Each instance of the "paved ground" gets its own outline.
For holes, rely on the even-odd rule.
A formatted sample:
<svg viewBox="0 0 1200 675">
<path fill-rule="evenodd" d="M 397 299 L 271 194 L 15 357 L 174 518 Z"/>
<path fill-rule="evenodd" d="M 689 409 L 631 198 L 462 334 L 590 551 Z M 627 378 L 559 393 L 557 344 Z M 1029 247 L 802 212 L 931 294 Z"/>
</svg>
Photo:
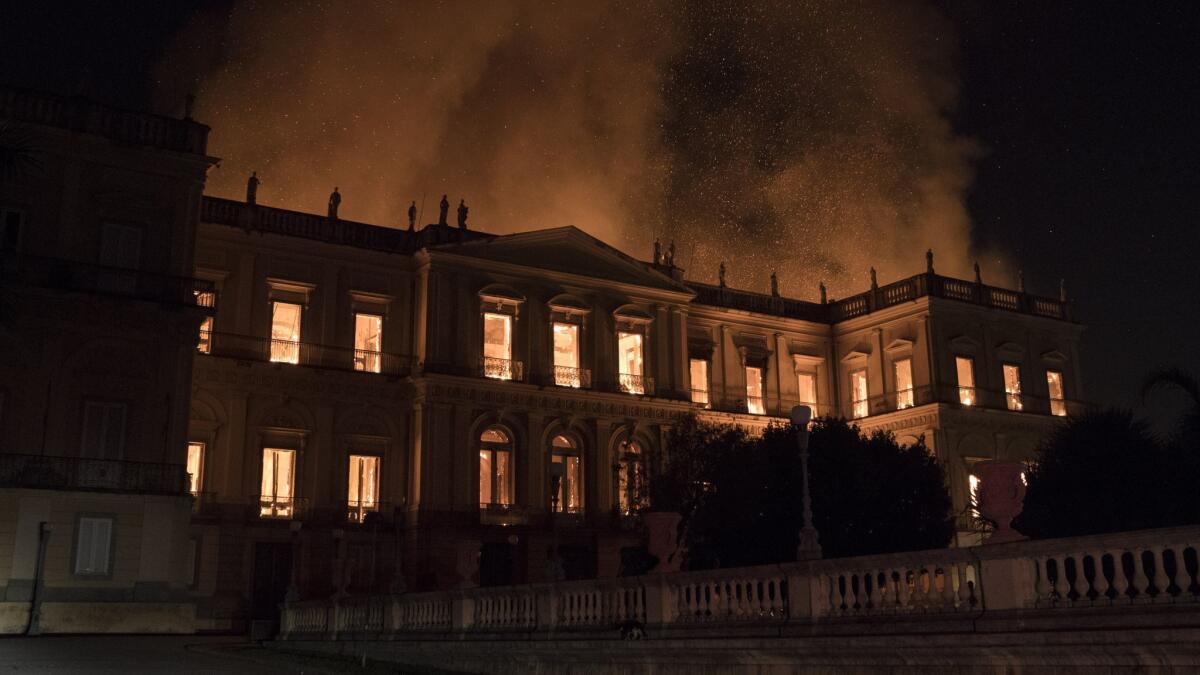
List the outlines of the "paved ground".
<svg viewBox="0 0 1200 675">
<path fill-rule="evenodd" d="M 220 673 L 273 675 L 287 673 L 420 673 L 420 670 L 401 670 L 381 664 L 368 664 L 365 669 L 358 663 L 322 657 L 281 654 L 248 643 L 242 638 L 191 636 L 45 636 L 36 638 L 16 637 L 0 637 L 0 675 L 11 673 L 53 675 L 136 673 L 170 673 L 174 675 L 191 675 L 203 673 Z"/>
</svg>

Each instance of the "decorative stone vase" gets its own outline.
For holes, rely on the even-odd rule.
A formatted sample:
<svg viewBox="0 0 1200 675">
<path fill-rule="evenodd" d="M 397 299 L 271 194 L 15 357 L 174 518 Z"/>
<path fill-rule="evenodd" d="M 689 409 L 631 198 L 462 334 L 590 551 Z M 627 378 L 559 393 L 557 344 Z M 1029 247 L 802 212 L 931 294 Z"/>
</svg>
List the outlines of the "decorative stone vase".
<svg viewBox="0 0 1200 675">
<path fill-rule="evenodd" d="M 1022 511 L 1026 487 L 1021 477 L 1024 467 L 1020 462 L 1014 462 L 994 460 L 976 464 L 975 469 L 980 481 L 977 491 L 978 506 L 981 516 L 995 523 L 995 529 L 984 543 L 995 544 L 1028 539 L 1012 528 L 1011 523 Z"/>
<path fill-rule="evenodd" d="M 681 514 L 674 512 L 647 512 L 642 514 L 642 519 L 648 529 L 648 552 L 659 560 L 650 573 L 657 573 L 676 572 L 680 570 L 683 554 L 678 542 L 678 529 L 682 518 Z"/>
</svg>

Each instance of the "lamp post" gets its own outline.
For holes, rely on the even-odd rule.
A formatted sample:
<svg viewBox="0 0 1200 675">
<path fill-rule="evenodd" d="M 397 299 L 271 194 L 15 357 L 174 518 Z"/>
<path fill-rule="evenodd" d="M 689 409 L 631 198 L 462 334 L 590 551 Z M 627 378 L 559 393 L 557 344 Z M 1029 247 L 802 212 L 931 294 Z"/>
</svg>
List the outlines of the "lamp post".
<svg viewBox="0 0 1200 675">
<path fill-rule="evenodd" d="M 803 524 L 799 534 L 799 541 L 797 549 L 797 560 L 811 560 L 821 558 L 821 550 L 818 533 L 813 524 L 808 469 L 809 456 L 808 447 L 809 438 L 808 425 L 811 418 L 811 409 L 807 406 L 799 405 L 793 408 L 790 415 L 792 424 L 796 427 L 797 434 L 797 443 L 801 459 L 802 483 Z"/>
</svg>

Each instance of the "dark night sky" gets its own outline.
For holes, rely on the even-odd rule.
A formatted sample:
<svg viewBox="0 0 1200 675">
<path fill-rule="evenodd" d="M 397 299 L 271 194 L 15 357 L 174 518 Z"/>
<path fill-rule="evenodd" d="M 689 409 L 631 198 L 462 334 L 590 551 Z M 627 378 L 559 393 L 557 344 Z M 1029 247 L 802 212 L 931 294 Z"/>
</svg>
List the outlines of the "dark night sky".
<svg viewBox="0 0 1200 675">
<path fill-rule="evenodd" d="M 1084 341 L 1086 399 L 1134 406 L 1141 376 L 1158 365 L 1179 365 L 1200 375 L 1200 279 L 1196 257 L 1200 249 L 1197 197 L 1200 192 L 1200 88 L 1200 13 L 1189 3 L 1118 3 L 1099 9 L 1096 3 L 944 1 L 936 4 L 957 30 L 961 89 L 954 119 L 955 131 L 978 140 L 987 151 L 976 163 L 977 175 L 968 194 L 973 245 L 1007 250 L 1032 287 L 1048 291 L 1064 275 L 1079 318 L 1089 326 Z M 72 92 L 87 77 L 87 94 L 126 107 L 150 107 L 156 99 L 154 75 L 169 43 L 200 9 L 219 12 L 233 2 L 198 1 L 174 3 L 28 3 L 18 11 L 11 2 L 0 25 L 0 81 L 36 88 Z"/>
</svg>

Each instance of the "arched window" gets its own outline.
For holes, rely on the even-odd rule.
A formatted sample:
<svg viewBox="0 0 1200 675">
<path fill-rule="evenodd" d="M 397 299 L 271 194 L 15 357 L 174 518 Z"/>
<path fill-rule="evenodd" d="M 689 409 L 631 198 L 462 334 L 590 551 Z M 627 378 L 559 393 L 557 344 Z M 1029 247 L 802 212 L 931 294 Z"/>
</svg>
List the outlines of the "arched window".
<svg viewBox="0 0 1200 675">
<path fill-rule="evenodd" d="M 552 439 L 551 448 L 552 476 L 561 471 L 557 493 L 552 501 L 552 506 L 557 513 L 581 513 L 583 509 L 583 476 L 581 455 L 579 449 L 571 439 L 562 435 L 557 435 Z"/>
<path fill-rule="evenodd" d="M 618 507 L 621 514 L 628 515 L 635 513 L 648 506 L 645 490 L 646 486 L 645 469 L 645 459 L 642 447 L 637 441 L 629 440 L 622 443 L 619 448 L 617 470 Z"/>
<path fill-rule="evenodd" d="M 480 437 L 479 462 L 479 499 L 481 507 L 492 505 L 513 505 L 512 486 L 513 446 L 511 438 L 504 430 L 493 427 L 485 430 Z"/>
</svg>

